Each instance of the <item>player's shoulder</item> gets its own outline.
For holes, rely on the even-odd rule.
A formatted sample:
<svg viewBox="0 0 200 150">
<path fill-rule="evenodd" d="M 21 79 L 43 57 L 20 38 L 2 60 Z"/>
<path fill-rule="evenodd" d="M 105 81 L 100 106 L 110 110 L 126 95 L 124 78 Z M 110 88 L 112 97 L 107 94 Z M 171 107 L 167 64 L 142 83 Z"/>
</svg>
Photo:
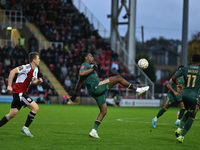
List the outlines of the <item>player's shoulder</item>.
<svg viewBox="0 0 200 150">
<path fill-rule="evenodd" d="M 30 69 L 31 68 L 31 64 L 26 64 L 22 66 L 26 67 L 24 68 L 26 69 Z"/>
<path fill-rule="evenodd" d="M 83 64 L 82 62 L 80 69 L 88 68 L 90 65 L 89 63 L 85 62 Z"/>
<path fill-rule="evenodd" d="M 31 68 L 31 65 L 30 64 L 26 64 L 24 65 L 18 66 L 18 69 L 21 70 L 27 70 Z"/>
</svg>

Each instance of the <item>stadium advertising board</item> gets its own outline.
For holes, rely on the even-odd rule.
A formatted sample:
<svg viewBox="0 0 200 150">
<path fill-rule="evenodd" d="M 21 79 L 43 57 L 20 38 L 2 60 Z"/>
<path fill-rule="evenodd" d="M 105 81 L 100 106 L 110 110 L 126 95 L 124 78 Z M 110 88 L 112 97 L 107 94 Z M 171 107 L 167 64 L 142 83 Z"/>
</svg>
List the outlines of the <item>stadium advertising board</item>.
<svg viewBox="0 0 200 150">
<path fill-rule="evenodd" d="M 156 99 L 155 100 L 149 99 L 122 99 L 120 105 L 120 106 L 125 107 L 160 107 L 160 100 Z M 114 99 L 112 99 L 108 98 L 107 100 L 106 98 L 106 102 L 110 104 L 113 104 L 114 103 Z"/>
</svg>

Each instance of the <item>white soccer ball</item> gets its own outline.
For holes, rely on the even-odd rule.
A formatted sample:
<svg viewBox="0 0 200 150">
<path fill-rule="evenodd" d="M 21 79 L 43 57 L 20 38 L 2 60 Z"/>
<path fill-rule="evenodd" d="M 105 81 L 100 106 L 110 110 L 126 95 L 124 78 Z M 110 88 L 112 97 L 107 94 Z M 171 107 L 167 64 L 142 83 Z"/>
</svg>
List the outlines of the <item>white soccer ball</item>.
<svg viewBox="0 0 200 150">
<path fill-rule="evenodd" d="M 139 69 L 140 68 L 143 70 L 147 68 L 149 64 L 147 60 L 145 58 L 141 58 L 138 62 Z"/>
</svg>

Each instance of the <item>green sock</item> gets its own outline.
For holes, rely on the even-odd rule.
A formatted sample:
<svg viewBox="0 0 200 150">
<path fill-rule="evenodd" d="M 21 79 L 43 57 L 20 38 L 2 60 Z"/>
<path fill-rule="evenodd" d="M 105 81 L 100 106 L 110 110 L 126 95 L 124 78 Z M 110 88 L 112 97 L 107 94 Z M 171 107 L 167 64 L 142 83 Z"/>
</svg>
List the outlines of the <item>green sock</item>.
<svg viewBox="0 0 200 150">
<path fill-rule="evenodd" d="M 178 127 L 183 128 L 185 124 L 189 117 L 189 112 L 185 113 L 185 114 L 182 119 L 180 123 L 180 126 Z"/>
<path fill-rule="evenodd" d="M 163 108 L 158 112 L 157 117 L 158 118 L 163 115 L 164 112 L 165 114 L 166 109 Z"/>
<path fill-rule="evenodd" d="M 94 124 L 93 129 L 97 130 L 98 126 L 102 123 L 100 122 L 102 121 L 96 120 Z"/>
<path fill-rule="evenodd" d="M 181 134 L 182 136 L 186 136 L 184 135 L 188 132 L 192 125 L 194 121 L 194 119 L 193 118 L 189 118 L 185 124 L 184 128 Z"/>
<path fill-rule="evenodd" d="M 136 87 L 131 84 L 128 86 L 128 88 L 136 91 L 137 89 L 137 87 Z"/>
<path fill-rule="evenodd" d="M 185 110 L 186 109 L 180 109 L 180 113 L 178 118 L 179 120 L 183 117 Z"/>
</svg>

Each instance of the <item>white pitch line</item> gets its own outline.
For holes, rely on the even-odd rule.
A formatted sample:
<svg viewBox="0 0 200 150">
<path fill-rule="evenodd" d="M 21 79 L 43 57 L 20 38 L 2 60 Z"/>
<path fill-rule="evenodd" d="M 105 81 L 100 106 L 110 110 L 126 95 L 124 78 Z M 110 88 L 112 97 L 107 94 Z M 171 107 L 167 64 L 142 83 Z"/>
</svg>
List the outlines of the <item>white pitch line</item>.
<svg viewBox="0 0 200 150">
<path fill-rule="evenodd" d="M 150 124 L 153 122 L 149 122 L 135 121 L 138 119 L 139 121 L 140 118 L 118 118 L 120 119 L 116 119 L 116 121 L 123 122 L 132 123 L 130 122 L 141 124 Z M 157 122 L 158 125 L 171 125 L 171 123 L 161 123 Z M 195 123 L 195 124 L 192 125 L 196 126 L 200 126 L 200 125 Z"/>
</svg>

